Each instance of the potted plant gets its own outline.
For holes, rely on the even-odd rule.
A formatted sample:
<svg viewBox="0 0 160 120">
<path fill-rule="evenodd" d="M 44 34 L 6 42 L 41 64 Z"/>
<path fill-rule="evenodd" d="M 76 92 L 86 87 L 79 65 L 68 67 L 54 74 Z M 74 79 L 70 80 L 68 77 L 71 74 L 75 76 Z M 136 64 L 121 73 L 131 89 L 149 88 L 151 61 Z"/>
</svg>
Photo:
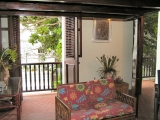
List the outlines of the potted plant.
<svg viewBox="0 0 160 120">
<path fill-rule="evenodd" d="M 13 68 L 16 64 L 15 63 L 18 57 L 18 53 L 17 53 L 16 49 L 6 48 L 7 49 L 2 49 L 4 50 L 0 51 L 0 80 L 3 81 L 3 79 L 6 84 L 7 84 L 8 79 L 9 75 L 9 70 Z M 6 79 L 6 83 L 5 81 Z"/>
<path fill-rule="evenodd" d="M 118 56 L 111 56 L 106 58 L 105 54 L 104 56 L 103 54 L 100 58 L 96 57 L 100 62 L 102 64 L 102 68 L 101 66 L 98 71 L 99 75 L 101 78 L 116 77 L 117 71 L 115 68 L 116 66 L 115 65 L 117 61 L 118 61 L 120 60 L 116 57 Z"/>
</svg>

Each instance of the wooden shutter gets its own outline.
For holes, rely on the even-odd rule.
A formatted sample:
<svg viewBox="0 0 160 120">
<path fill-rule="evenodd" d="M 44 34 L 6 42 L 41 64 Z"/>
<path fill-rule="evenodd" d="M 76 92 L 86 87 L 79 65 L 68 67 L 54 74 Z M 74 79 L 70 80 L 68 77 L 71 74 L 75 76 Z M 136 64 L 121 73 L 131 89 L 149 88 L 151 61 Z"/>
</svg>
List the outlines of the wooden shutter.
<svg viewBox="0 0 160 120">
<path fill-rule="evenodd" d="M 78 62 L 79 64 L 78 51 L 78 47 L 79 43 L 78 45 L 77 32 L 77 18 L 73 17 L 65 17 L 65 53 L 66 53 L 64 61 L 64 65 L 65 75 L 63 76 L 67 76 L 65 78 L 66 83 L 75 83 L 79 81 L 79 66 Z"/>
<path fill-rule="evenodd" d="M 19 16 L 12 16 L 11 20 L 12 22 L 12 32 L 13 30 L 12 39 L 12 44 L 11 45 L 18 48 L 17 49 L 19 52 L 20 50 L 20 23 Z"/>
<path fill-rule="evenodd" d="M 74 59 L 75 55 L 75 21 L 74 23 L 75 19 L 74 17 L 66 17 L 66 58 L 73 57 Z"/>
<path fill-rule="evenodd" d="M 10 36 L 9 34 L 10 38 L 10 47 L 13 48 L 17 49 L 17 51 L 19 54 L 19 55 L 18 59 L 16 63 L 16 64 L 19 66 L 14 69 L 10 70 L 10 75 L 13 77 L 20 77 L 21 75 L 21 58 L 20 54 L 21 56 L 20 49 L 20 20 L 19 16 L 9 16 L 10 34 L 9 32 Z"/>
</svg>

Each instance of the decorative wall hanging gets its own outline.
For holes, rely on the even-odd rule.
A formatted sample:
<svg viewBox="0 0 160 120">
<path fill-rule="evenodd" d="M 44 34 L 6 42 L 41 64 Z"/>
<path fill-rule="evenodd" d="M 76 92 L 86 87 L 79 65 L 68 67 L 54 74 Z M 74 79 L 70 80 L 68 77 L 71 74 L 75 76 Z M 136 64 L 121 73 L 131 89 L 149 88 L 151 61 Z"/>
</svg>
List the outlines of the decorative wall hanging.
<svg viewBox="0 0 160 120">
<path fill-rule="evenodd" d="M 111 21 L 108 19 L 97 19 L 93 20 L 93 41 L 96 42 L 110 42 L 111 38 Z"/>
</svg>

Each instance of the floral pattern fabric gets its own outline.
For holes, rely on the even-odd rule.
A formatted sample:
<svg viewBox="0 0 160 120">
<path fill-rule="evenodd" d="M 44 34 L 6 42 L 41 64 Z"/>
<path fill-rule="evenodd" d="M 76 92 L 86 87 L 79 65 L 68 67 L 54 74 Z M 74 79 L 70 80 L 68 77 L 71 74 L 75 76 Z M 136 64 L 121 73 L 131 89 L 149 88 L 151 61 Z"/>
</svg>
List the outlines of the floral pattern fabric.
<svg viewBox="0 0 160 120">
<path fill-rule="evenodd" d="M 91 109 L 89 109 L 85 108 L 87 109 L 73 110 L 71 113 L 71 120 L 95 120 L 100 119 L 98 115 L 97 114 L 101 111 L 99 111 L 95 109 L 89 108 Z M 102 117 L 101 118 L 102 120 Z"/>
<path fill-rule="evenodd" d="M 116 100 L 108 100 L 104 102 L 97 102 L 93 103 L 89 106 L 90 108 L 83 109 L 79 110 L 73 110 L 71 114 L 71 120 L 99 120 L 105 118 L 110 118 L 116 116 L 121 116 L 125 114 L 133 113 L 133 108 L 130 106 L 126 104 Z"/>
<path fill-rule="evenodd" d="M 86 107 L 88 105 L 89 101 L 88 95 L 89 91 L 87 83 L 81 83 L 79 84 L 74 84 L 66 85 L 62 85 L 58 86 L 57 90 L 58 94 L 58 97 L 67 105 L 72 109 L 76 109 Z"/>
<path fill-rule="evenodd" d="M 109 99 L 113 99 L 115 95 L 115 87 L 113 79 L 109 78 L 111 79 L 106 79 L 94 80 L 89 82 L 90 93 L 89 97 L 90 101 L 90 103 L 94 102 L 98 102 L 105 101 Z"/>
<path fill-rule="evenodd" d="M 57 89 L 58 96 L 65 104 L 71 108 L 71 120 L 100 120 L 104 118 L 109 118 L 115 116 L 121 116 L 125 114 L 133 113 L 133 108 L 127 104 L 121 102 L 115 99 L 115 87 L 113 79 L 109 79 L 91 80 L 91 81 L 84 83 L 75 84 L 63 85 L 59 85 Z"/>
</svg>

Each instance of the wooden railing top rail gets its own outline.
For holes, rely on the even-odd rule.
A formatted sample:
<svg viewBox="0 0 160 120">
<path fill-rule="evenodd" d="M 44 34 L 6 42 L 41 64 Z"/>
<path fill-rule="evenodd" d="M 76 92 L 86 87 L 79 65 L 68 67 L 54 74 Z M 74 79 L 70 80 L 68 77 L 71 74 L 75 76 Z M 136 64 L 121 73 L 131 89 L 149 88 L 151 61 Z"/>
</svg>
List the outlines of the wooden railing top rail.
<svg viewBox="0 0 160 120">
<path fill-rule="evenodd" d="M 47 64 L 54 64 L 52 63 L 57 64 L 61 64 L 63 62 L 45 62 L 47 63 L 44 62 L 42 63 L 21 63 L 21 65 L 34 65 Z"/>
</svg>

